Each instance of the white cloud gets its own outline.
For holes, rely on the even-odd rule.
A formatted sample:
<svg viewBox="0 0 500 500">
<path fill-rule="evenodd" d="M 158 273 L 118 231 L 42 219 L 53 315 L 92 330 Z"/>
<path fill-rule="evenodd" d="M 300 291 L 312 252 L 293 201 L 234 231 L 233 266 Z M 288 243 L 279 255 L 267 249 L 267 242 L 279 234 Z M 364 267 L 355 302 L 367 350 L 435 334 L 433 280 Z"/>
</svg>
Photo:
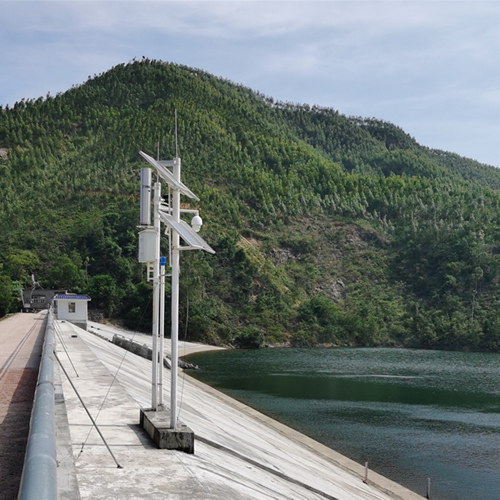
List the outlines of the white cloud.
<svg viewBox="0 0 500 500">
<path fill-rule="evenodd" d="M 499 135 L 500 93 L 500 35 L 499 31 L 500 1 L 356 1 L 161 1 L 0 1 L 2 61 L 3 70 L 0 74 L 0 104 L 10 103 L 23 97 L 35 97 L 64 90 L 119 63 L 144 56 L 197 67 L 261 91 L 278 99 L 331 106 L 345 113 L 384 118 L 400 125 L 411 123 L 420 128 L 425 121 L 439 123 L 443 116 L 457 116 L 457 108 L 475 120 L 469 131 L 487 137 L 490 129 Z M 498 150 L 491 145 L 488 160 L 500 165 Z M 457 137 L 457 150 L 464 142 L 463 137 Z"/>
<path fill-rule="evenodd" d="M 20 1 L 0 3 L 9 7 L 8 16 L 19 24 L 37 30 L 49 29 L 60 33 L 88 29 L 104 29 L 113 31 L 136 29 L 160 30 L 165 33 L 189 34 L 212 37 L 235 38 L 263 36 L 272 37 L 313 29 L 331 29 L 358 26 L 365 34 L 381 31 L 406 29 L 418 26 L 432 27 L 442 23 L 441 17 L 446 14 L 448 23 L 453 23 L 456 18 L 468 18 L 487 9 L 492 2 L 461 2 L 465 5 L 474 4 L 474 9 L 460 7 L 461 3 L 437 1 L 429 2 L 364 1 L 210 1 L 100 1 Z"/>
</svg>

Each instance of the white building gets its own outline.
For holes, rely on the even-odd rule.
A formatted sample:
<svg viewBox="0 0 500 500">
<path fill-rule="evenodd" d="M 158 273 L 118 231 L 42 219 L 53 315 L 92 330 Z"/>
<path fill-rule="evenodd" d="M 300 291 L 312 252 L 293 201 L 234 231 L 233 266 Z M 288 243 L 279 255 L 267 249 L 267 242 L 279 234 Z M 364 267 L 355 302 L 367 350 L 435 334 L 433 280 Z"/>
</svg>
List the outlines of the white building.
<svg viewBox="0 0 500 500">
<path fill-rule="evenodd" d="M 57 294 L 53 299 L 56 309 L 56 316 L 58 320 L 63 320 L 68 321 L 83 329 L 87 330 L 88 310 L 88 302 L 92 299 L 87 295 L 71 294 L 67 293 L 65 294 Z"/>
</svg>

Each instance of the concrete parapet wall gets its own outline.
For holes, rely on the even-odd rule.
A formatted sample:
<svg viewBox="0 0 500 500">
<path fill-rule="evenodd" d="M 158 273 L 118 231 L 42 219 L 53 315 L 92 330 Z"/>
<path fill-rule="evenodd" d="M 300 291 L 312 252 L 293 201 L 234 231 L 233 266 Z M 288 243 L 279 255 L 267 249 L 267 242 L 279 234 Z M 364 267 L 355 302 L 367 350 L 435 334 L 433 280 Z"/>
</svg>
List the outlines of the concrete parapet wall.
<svg viewBox="0 0 500 500">
<path fill-rule="evenodd" d="M 146 345 L 135 342 L 115 334 L 112 339 L 112 343 L 129 351 L 148 360 L 152 360 L 152 349 Z"/>
<path fill-rule="evenodd" d="M 149 346 L 135 342 L 119 335 L 115 334 L 112 339 L 112 343 L 127 350 L 132 353 L 149 360 L 152 360 L 152 350 Z M 198 369 L 198 366 L 184 361 L 180 359 L 178 361 L 178 366 L 183 369 Z M 170 369 L 171 365 L 170 356 L 168 355 L 163 357 L 163 363 L 166 368 Z"/>
</svg>

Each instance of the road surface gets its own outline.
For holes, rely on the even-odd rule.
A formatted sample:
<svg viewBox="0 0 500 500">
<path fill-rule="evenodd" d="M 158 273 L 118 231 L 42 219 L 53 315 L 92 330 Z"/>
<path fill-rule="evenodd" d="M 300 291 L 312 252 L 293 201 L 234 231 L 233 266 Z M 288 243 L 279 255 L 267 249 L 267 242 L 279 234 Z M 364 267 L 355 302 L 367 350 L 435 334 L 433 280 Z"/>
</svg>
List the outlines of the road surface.
<svg viewBox="0 0 500 500">
<path fill-rule="evenodd" d="M 0 500 L 10 500 L 16 498 L 18 493 L 22 472 L 25 452 L 29 431 L 30 420 L 45 332 L 46 311 L 39 313 L 19 313 L 0 320 Z"/>
</svg>

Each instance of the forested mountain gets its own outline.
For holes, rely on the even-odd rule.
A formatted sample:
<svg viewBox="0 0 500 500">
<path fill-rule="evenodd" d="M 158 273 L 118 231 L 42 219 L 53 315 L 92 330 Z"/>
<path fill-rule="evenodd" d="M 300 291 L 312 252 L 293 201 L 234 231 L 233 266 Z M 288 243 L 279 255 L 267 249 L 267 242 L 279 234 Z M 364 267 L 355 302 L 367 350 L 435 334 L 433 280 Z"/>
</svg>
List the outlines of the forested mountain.
<svg viewBox="0 0 500 500">
<path fill-rule="evenodd" d="M 161 160 L 175 156 L 174 109 L 178 112 L 179 155 L 183 165 L 183 181 L 202 199 L 196 206 L 183 199 L 186 207 L 199 208 L 205 223 L 201 234 L 217 252 L 215 256 L 193 251 L 181 254 L 181 334 L 189 339 L 246 346 L 290 341 L 295 345 L 387 345 L 496 350 L 500 348 L 500 234 L 499 203 L 500 174 L 497 169 L 448 153 L 424 148 L 397 126 L 373 118 L 345 117 L 335 110 L 281 102 L 196 69 L 144 59 L 117 67 L 59 95 L 19 102 L 12 107 L 0 108 L 0 313 L 18 308 L 17 289 L 31 284 L 31 272 L 44 287 L 60 287 L 91 294 L 91 306 L 102 310 L 106 316 L 123 319 L 130 328 L 147 330 L 151 323 L 151 288 L 142 265 L 137 262 L 140 168 L 148 165 L 139 157 L 139 149 L 155 156 L 159 140 Z"/>
</svg>

